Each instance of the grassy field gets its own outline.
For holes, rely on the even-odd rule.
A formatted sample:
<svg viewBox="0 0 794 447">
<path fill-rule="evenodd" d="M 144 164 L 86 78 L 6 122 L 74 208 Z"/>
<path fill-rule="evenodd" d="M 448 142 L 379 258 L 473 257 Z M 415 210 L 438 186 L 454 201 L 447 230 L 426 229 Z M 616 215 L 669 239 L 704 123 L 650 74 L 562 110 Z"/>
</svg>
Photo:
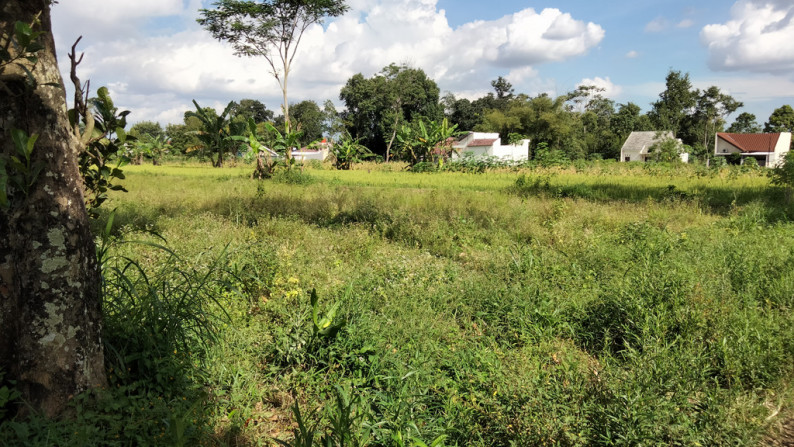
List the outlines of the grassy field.
<svg viewBox="0 0 794 447">
<path fill-rule="evenodd" d="M 468 173 L 413 173 L 373 164 L 349 172 L 309 168 L 304 174 L 259 182 L 248 179 L 249 167 L 214 169 L 199 166 L 129 167 L 124 185 L 130 192 L 113 195 L 96 227 L 105 255 L 106 333 L 112 388 L 97 401 L 77 398 L 78 423 L 13 422 L 0 429 L 0 441 L 66 445 L 272 445 L 278 438 L 292 445 L 319 445 L 323 435 L 331 445 L 420 446 L 626 445 L 758 445 L 792 416 L 794 357 L 794 211 L 761 173 L 605 163 L 584 167 Z"/>
</svg>

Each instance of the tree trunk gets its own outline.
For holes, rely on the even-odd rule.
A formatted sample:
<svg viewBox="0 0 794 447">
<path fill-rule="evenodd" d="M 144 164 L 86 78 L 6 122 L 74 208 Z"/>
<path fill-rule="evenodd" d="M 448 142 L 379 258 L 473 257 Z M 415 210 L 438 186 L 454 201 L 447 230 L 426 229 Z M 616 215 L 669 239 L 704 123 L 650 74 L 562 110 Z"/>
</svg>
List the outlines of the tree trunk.
<svg viewBox="0 0 794 447">
<path fill-rule="evenodd" d="M 287 91 L 288 85 L 288 79 L 290 67 L 285 62 L 284 69 L 284 76 L 282 85 L 283 101 L 283 108 L 285 123 L 285 139 L 291 131 L 291 124 L 289 112 L 289 108 Z M 291 170 L 292 165 L 291 161 L 292 157 L 292 147 L 288 146 L 285 151 L 287 166 L 287 168 Z"/>
<path fill-rule="evenodd" d="M 399 121 L 399 115 L 397 115 L 394 123 L 392 135 L 389 142 L 387 146 L 386 155 L 386 160 L 387 164 L 390 160 L 391 148 L 396 137 L 397 130 L 397 126 Z"/>
<path fill-rule="evenodd" d="M 24 72 L 16 66 L 6 66 L 0 73 L 0 80 L 8 89 L 0 88 L 0 156 L 6 158 L 16 153 L 10 132 L 16 128 L 38 137 L 31 157 L 32 165 L 42 167 L 40 172 L 26 192 L 9 186 L 9 207 L 0 209 L 0 350 L 0 368 L 6 372 L 6 380 L 15 380 L 24 398 L 33 408 L 51 417 L 62 413 L 73 396 L 87 389 L 107 385 L 100 334 L 101 320 L 100 278 L 93 239 L 90 231 L 77 164 L 78 143 L 71 131 L 66 114 L 65 92 L 55 55 L 48 0 L 3 0 L 0 10 L 0 30 L 9 33 L 16 21 L 31 23 L 40 12 L 43 50 L 35 67 L 26 61 L 39 86 L 33 89 L 26 86 Z M 8 167 L 8 176 L 19 175 Z M 53 82 L 61 87 L 46 86 Z"/>
</svg>

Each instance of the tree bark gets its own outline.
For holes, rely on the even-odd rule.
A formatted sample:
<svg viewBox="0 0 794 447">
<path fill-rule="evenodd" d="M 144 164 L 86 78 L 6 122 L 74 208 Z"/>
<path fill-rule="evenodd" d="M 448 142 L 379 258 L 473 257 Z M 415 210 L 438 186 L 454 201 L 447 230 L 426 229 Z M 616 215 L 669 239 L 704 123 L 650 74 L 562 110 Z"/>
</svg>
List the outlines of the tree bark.
<svg viewBox="0 0 794 447">
<path fill-rule="evenodd" d="M 24 72 L 17 67 L 7 65 L 0 75 L 0 80 L 8 89 L 0 89 L 0 156 L 8 158 L 16 152 L 10 135 L 13 128 L 38 136 L 32 155 L 32 165 L 42 167 L 41 171 L 27 191 L 9 188 L 9 207 L 0 209 L 0 349 L 0 369 L 5 371 L 7 380 L 15 380 L 24 398 L 34 409 L 52 417 L 62 414 L 73 396 L 85 390 L 107 385 L 100 332 L 101 325 L 100 273 L 83 197 L 82 181 L 77 167 L 78 143 L 70 128 L 66 112 L 65 91 L 55 55 L 48 0 L 3 0 L 0 10 L 0 30 L 11 32 L 16 21 L 31 23 L 40 12 L 40 25 L 33 28 L 44 31 L 38 64 L 28 64 L 38 85 L 34 90 L 26 85 Z"/>
</svg>

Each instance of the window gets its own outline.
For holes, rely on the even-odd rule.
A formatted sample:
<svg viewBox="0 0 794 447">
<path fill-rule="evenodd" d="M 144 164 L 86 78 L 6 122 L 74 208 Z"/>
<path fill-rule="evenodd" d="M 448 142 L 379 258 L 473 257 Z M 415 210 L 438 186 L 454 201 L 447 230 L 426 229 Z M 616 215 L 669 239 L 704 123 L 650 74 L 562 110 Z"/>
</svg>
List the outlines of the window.
<svg viewBox="0 0 794 447">
<path fill-rule="evenodd" d="M 625 162 L 627 162 L 631 161 L 631 160 L 630 156 L 626 156 L 625 158 Z"/>
</svg>

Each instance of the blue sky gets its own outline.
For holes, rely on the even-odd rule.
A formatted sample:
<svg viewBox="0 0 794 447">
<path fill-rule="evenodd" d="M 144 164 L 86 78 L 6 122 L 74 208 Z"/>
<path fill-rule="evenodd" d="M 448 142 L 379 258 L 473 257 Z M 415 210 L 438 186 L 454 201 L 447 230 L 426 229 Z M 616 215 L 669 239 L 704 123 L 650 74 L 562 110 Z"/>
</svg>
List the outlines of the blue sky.
<svg viewBox="0 0 794 447">
<path fill-rule="evenodd" d="M 348 0 L 352 12 L 306 32 L 290 81 L 290 102 L 311 99 L 321 104 L 328 98 L 338 103 L 338 91 L 351 75 L 360 72 L 369 77 L 390 62 L 406 63 L 423 69 L 437 81 L 442 91 L 473 99 L 489 92 L 491 80 L 504 75 L 520 93 L 561 95 L 581 84 L 593 84 L 606 88 L 605 94 L 620 103 L 635 102 L 645 110 L 664 88 L 664 78 L 669 69 L 687 71 L 698 89 L 716 85 L 731 94 L 763 123 L 775 107 L 794 103 L 794 4 L 791 0 L 764 0 L 640 1 L 614 0 L 607 2 L 573 0 L 550 1 L 398 0 Z M 132 121 L 178 122 L 193 100 L 221 109 L 228 101 L 255 97 L 274 110 L 280 106 L 280 91 L 263 58 L 236 59 L 227 45 L 213 40 L 195 22 L 200 7 L 210 7 L 210 0 L 71 0 L 53 6 L 54 31 L 61 64 L 66 73 L 67 50 L 79 33 L 85 35 L 80 47 L 87 54 L 80 71 L 82 77 L 92 79 L 92 86 L 108 85 L 118 106 L 132 110 Z"/>
</svg>

